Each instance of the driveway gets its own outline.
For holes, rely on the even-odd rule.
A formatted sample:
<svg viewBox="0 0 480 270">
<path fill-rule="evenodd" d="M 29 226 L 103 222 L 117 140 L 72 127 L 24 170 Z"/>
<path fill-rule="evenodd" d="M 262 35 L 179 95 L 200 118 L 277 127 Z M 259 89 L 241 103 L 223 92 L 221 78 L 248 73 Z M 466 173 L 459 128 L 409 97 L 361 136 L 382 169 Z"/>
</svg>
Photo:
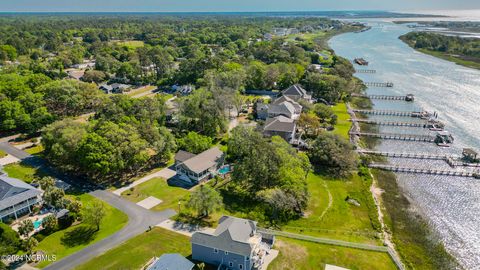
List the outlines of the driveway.
<svg viewBox="0 0 480 270">
<path fill-rule="evenodd" d="M 150 180 L 154 178 L 162 178 L 166 180 L 170 179 L 171 178 L 176 175 L 175 171 L 169 168 L 165 168 L 157 172 L 153 173 L 141 178 L 138 180 L 132 183 L 127 186 L 120 188 L 112 192 L 115 194 L 119 196 L 125 191 L 131 188 L 141 184 Z"/>
<path fill-rule="evenodd" d="M 94 184 L 84 184 L 81 180 L 58 173 L 55 169 L 51 167 L 42 159 L 31 155 L 10 145 L 6 139 L 0 139 L 0 149 L 30 165 L 42 168 L 45 172 L 50 173 L 61 180 L 78 188 L 89 191 L 89 194 L 107 203 L 121 211 L 127 215 L 129 220 L 126 226 L 114 234 L 104 239 L 62 259 L 48 266 L 43 269 L 54 270 L 72 269 L 77 266 L 87 262 L 91 259 L 144 232 L 151 226 L 153 227 L 176 214 L 174 210 L 169 209 L 161 212 L 156 212 L 148 210 L 134 203 L 120 197 L 108 191 L 97 189 Z M 167 176 L 171 172 L 162 170 L 154 174 L 149 175 L 150 178 Z"/>
<path fill-rule="evenodd" d="M 97 190 L 90 193 L 91 195 L 108 203 L 114 207 L 127 214 L 129 218 L 129 222 L 124 228 L 112 235 L 75 253 L 60 260 L 43 269 L 50 270 L 64 270 L 73 269 L 78 266 L 87 262 L 95 257 L 100 255 L 128 240 L 146 231 L 151 226 L 153 227 L 159 223 L 160 223 L 175 215 L 175 211 L 171 210 L 171 209 L 160 212 L 155 212 L 145 209 L 110 192 L 101 190 Z"/>
</svg>

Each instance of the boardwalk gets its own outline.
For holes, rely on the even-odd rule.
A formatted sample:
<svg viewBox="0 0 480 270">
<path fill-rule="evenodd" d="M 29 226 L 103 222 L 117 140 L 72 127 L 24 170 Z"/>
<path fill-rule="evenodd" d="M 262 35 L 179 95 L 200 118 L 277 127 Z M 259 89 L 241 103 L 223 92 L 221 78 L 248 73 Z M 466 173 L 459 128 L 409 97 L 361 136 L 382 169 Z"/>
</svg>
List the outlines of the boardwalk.
<svg viewBox="0 0 480 270">
<path fill-rule="evenodd" d="M 391 82 L 365 82 L 364 84 L 368 87 L 387 87 L 389 88 L 394 86 L 395 85 Z"/>
<path fill-rule="evenodd" d="M 385 133 L 373 133 L 356 131 L 352 130 L 353 131 L 349 131 L 350 135 L 365 136 L 379 138 L 384 139 L 397 140 L 408 141 L 427 142 L 431 142 L 431 143 L 435 142 L 436 137 L 428 135 L 407 134 Z"/>
<path fill-rule="evenodd" d="M 372 124 L 388 126 L 397 126 L 410 127 L 427 128 L 425 129 L 430 128 L 430 127 L 427 122 L 416 123 L 412 122 L 407 122 L 387 121 L 382 121 L 366 119 L 350 119 L 350 121 L 360 122 L 361 123 Z"/>
<path fill-rule="evenodd" d="M 390 95 L 370 95 L 358 94 L 354 93 L 350 96 L 355 97 L 366 98 L 370 99 L 385 100 L 404 101 L 413 101 L 413 96 L 409 96 L 405 95 L 406 96 Z"/>
<path fill-rule="evenodd" d="M 370 69 L 356 69 L 355 72 L 358 73 L 368 74 L 372 74 L 376 73 L 376 70 Z"/>
<path fill-rule="evenodd" d="M 367 154 L 381 156 L 399 158 L 420 159 L 440 160 L 444 160 L 449 158 L 453 159 L 458 158 L 457 156 L 441 155 L 437 154 L 421 153 L 405 153 L 385 152 L 381 151 L 363 150 L 359 150 L 356 152 L 363 154 Z"/>
<path fill-rule="evenodd" d="M 372 110 L 356 109 L 351 110 L 356 113 L 368 114 L 373 115 L 397 116 L 402 117 L 407 117 L 424 118 L 428 118 L 432 116 L 432 114 L 428 112 L 424 111 L 419 112 L 413 111 L 404 111 L 384 110 Z"/>
<path fill-rule="evenodd" d="M 449 170 L 429 169 L 418 168 L 399 166 L 383 164 L 372 163 L 368 165 L 369 168 L 373 168 L 390 171 L 396 172 L 409 173 L 436 175 L 452 176 L 463 177 L 469 177 L 480 178 L 480 172 L 466 172 Z"/>
</svg>

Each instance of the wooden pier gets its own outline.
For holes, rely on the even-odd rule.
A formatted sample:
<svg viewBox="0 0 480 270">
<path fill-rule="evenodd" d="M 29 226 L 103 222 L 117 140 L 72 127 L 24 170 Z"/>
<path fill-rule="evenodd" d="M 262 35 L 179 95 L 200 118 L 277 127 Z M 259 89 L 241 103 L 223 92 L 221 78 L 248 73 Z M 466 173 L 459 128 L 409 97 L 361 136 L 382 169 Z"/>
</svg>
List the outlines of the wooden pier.
<svg viewBox="0 0 480 270">
<path fill-rule="evenodd" d="M 437 129 L 443 129 L 443 124 L 440 122 L 430 122 L 426 121 L 421 123 L 407 122 L 387 121 L 382 121 L 366 119 L 350 119 L 350 121 L 368 124 L 373 124 L 377 125 L 390 126 L 409 127 L 420 128 L 431 129 L 434 125 L 438 125 Z"/>
<path fill-rule="evenodd" d="M 376 70 L 370 69 L 356 69 L 355 71 L 356 73 L 371 74 L 375 74 L 376 72 Z"/>
<path fill-rule="evenodd" d="M 397 116 L 406 117 L 427 118 L 431 116 L 432 116 L 432 114 L 428 112 L 425 111 L 421 112 L 398 111 L 388 110 L 372 110 L 356 109 L 351 110 L 356 113 L 376 115 Z"/>
<path fill-rule="evenodd" d="M 368 87 L 387 87 L 389 88 L 394 86 L 395 85 L 391 82 L 364 82 L 364 84 Z"/>
<path fill-rule="evenodd" d="M 408 134 L 385 133 L 374 133 L 355 131 L 351 130 L 349 135 L 365 136 L 379 138 L 384 139 L 397 140 L 410 141 L 425 142 L 429 142 L 434 143 L 436 138 L 435 136 L 426 135 Z"/>
<path fill-rule="evenodd" d="M 399 95 L 366 95 L 353 93 L 351 96 L 354 97 L 367 98 L 371 99 L 384 100 L 406 101 L 410 102 L 414 101 L 414 99 L 413 95 L 397 96 Z"/>
<path fill-rule="evenodd" d="M 480 178 L 480 172 L 467 172 L 447 170 L 429 169 L 416 168 L 400 166 L 382 164 L 372 163 L 367 166 L 370 168 L 374 168 L 378 169 L 391 171 L 395 172 L 410 173 L 424 174 L 435 175 L 453 176 L 464 177 L 469 177 Z"/>
<path fill-rule="evenodd" d="M 449 158 L 453 159 L 454 158 L 458 158 L 458 157 L 446 155 L 433 154 L 423 153 L 404 153 L 386 152 L 382 151 L 364 150 L 363 149 L 357 151 L 358 153 L 389 157 L 400 158 L 419 159 L 440 160 L 444 160 Z"/>
</svg>

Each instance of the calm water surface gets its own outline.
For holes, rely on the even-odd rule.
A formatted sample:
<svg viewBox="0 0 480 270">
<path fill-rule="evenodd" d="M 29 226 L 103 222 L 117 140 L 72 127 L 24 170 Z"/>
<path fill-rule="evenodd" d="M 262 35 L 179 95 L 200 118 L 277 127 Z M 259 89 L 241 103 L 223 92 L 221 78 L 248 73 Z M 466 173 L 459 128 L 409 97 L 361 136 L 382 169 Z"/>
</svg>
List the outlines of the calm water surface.
<svg viewBox="0 0 480 270">
<path fill-rule="evenodd" d="M 337 36 L 330 41 L 330 46 L 340 55 L 346 58 L 364 57 L 370 64 L 367 69 L 377 69 L 377 74 L 358 74 L 358 77 L 366 81 L 384 82 L 389 81 L 395 84 L 395 88 L 370 88 L 366 91 L 370 94 L 381 94 L 404 95 L 410 93 L 415 94 L 415 103 L 393 101 L 374 101 L 374 109 L 405 110 L 409 111 L 422 109 L 439 113 L 439 119 L 446 124 L 446 129 L 456 138 L 451 148 L 442 148 L 430 143 L 419 143 L 399 141 L 382 141 L 377 149 L 398 152 L 448 153 L 460 155 L 463 147 L 470 147 L 480 150 L 480 71 L 464 67 L 427 55 L 415 51 L 397 38 L 401 35 L 410 31 L 407 27 L 386 22 L 369 21 L 372 30 L 361 33 L 350 33 Z M 412 201 L 417 211 L 423 213 L 442 239 L 448 249 L 466 269 L 480 269 L 480 180 L 471 178 L 403 174 L 399 173 L 398 178 L 399 185 L 404 188 L 406 194 Z M 451 169 L 444 161 L 426 161 L 399 159 L 391 159 L 390 163 L 414 167 Z M 393 132 L 430 134 L 423 129 L 402 127 L 381 127 L 380 132 Z M 388 117 L 389 120 L 413 121 L 413 119 L 397 117 Z M 385 120 L 386 116 L 374 116 L 375 118 Z"/>
</svg>

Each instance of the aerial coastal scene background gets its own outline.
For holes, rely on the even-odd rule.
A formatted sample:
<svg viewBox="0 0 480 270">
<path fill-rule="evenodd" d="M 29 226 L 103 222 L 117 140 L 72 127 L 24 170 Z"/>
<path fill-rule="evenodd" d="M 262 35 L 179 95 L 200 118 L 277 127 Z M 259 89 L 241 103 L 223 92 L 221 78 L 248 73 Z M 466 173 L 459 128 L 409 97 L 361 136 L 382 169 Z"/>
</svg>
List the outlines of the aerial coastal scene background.
<svg viewBox="0 0 480 270">
<path fill-rule="evenodd" d="M 0 269 L 328 269 L 480 269 L 480 121 L 480 5 L 475 1 L 336 1 L 190 1 L 85 1 L 77 3 L 49 0 L 41 2 L 22 0 L 0 4 Z"/>
</svg>

